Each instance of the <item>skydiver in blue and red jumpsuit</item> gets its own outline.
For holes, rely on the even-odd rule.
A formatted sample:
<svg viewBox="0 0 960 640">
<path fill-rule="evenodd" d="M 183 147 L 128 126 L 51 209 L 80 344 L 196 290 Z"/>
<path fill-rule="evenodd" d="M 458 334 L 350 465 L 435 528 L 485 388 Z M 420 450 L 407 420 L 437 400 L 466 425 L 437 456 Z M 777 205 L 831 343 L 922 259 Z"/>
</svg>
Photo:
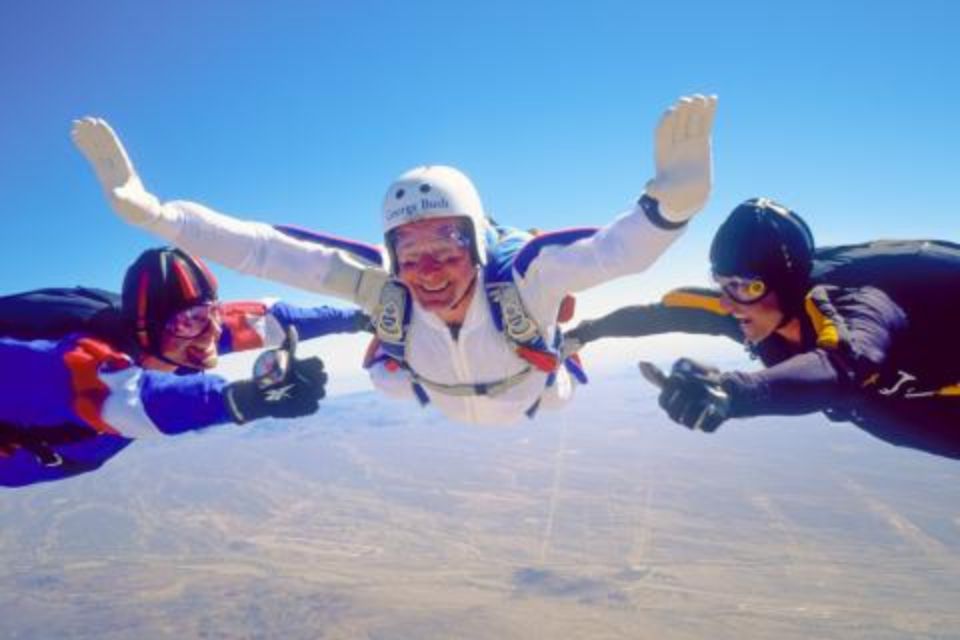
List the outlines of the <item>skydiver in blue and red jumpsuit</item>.
<svg viewBox="0 0 960 640">
<path fill-rule="evenodd" d="M 220 376 L 202 373 L 216 365 L 218 354 L 280 345 L 292 325 L 303 340 L 333 333 L 355 332 L 366 328 L 367 318 L 360 312 L 329 307 L 299 308 L 283 303 L 219 302 L 215 279 L 200 260 L 178 249 L 162 248 L 145 251 L 127 271 L 121 297 L 102 292 L 119 302 L 119 308 L 105 310 L 116 315 L 116 331 L 72 331 L 59 336 L 30 340 L 10 336 L 18 331 L 0 333 L 0 486 L 19 486 L 65 478 L 96 469 L 137 438 L 160 434 L 173 435 L 228 423 L 242 423 L 264 417 L 297 417 L 315 412 L 327 378 L 319 358 L 295 360 L 281 381 L 245 380 L 230 383 Z M 4 326 L 20 320 L 3 318 Z"/>
</svg>

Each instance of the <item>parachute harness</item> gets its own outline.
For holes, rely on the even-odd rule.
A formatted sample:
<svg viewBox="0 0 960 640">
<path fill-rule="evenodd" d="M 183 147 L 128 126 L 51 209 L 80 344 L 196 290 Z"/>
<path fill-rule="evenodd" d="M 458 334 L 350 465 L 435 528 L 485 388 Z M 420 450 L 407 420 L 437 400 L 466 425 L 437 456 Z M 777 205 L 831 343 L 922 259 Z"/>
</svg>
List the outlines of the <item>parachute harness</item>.
<svg viewBox="0 0 960 640">
<path fill-rule="evenodd" d="M 547 372 L 546 389 L 554 384 L 558 368 L 562 363 L 582 384 L 587 381 L 578 363 L 561 357 L 562 334 L 558 331 L 552 348 L 548 344 L 535 321 L 526 310 L 517 287 L 513 280 L 487 283 L 485 291 L 497 327 L 519 357 L 529 363 L 521 371 L 495 382 L 450 384 L 437 382 L 424 377 L 410 367 L 405 357 L 411 309 L 411 294 L 403 283 L 393 278 L 384 287 L 373 320 L 378 345 L 383 355 L 373 361 L 388 360 L 396 367 L 407 371 L 410 376 L 414 391 L 421 404 L 429 404 L 429 397 L 425 390 L 457 397 L 482 396 L 495 397 L 519 385 L 535 370 Z M 539 406 L 539 398 L 527 412 L 531 418 Z"/>
</svg>

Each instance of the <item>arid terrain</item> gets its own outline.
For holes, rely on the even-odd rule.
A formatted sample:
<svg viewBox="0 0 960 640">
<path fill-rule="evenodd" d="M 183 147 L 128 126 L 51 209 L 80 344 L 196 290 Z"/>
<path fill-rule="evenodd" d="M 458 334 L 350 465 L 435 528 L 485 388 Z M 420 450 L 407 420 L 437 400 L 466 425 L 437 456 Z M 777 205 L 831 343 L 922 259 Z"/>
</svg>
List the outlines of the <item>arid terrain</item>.
<svg viewBox="0 0 960 640">
<path fill-rule="evenodd" d="M 586 387 L 571 409 L 510 428 L 488 429 L 451 425 L 430 412 L 363 393 L 331 400 L 315 418 L 136 443 L 96 473 L 66 482 L 0 492 L 0 638 L 600 638 L 864 638 L 960 638 L 960 463 L 889 447 L 854 429 L 817 418 L 731 422 L 713 435 L 686 432 L 660 415 L 650 390 L 632 374 Z"/>
</svg>

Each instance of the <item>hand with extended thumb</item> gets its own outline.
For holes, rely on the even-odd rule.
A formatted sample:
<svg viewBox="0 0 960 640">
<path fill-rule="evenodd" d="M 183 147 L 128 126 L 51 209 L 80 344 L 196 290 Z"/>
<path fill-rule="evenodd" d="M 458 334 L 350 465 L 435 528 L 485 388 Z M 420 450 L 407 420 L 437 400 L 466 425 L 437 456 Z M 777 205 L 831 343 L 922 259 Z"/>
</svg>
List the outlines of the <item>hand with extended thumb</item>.
<svg viewBox="0 0 960 640">
<path fill-rule="evenodd" d="M 317 356 L 299 360 L 294 357 L 297 343 L 297 331 L 292 325 L 287 330 L 287 339 L 282 347 L 265 352 L 255 361 L 253 378 L 232 383 L 226 387 L 225 400 L 227 409 L 234 421 L 239 424 L 265 417 L 291 418 L 311 415 L 319 409 L 319 402 L 325 395 L 325 385 L 328 379 L 322 362 Z"/>
</svg>

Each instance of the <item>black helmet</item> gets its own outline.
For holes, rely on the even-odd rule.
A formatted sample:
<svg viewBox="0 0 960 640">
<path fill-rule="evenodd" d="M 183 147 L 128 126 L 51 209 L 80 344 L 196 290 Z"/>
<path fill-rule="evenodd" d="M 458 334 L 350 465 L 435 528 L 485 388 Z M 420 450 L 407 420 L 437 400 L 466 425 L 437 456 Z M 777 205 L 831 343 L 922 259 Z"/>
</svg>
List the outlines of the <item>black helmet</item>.
<svg viewBox="0 0 960 640">
<path fill-rule="evenodd" d="M 197 304 L 217 300 L 217 284 L 215 278 L 202 261 L 177 248 L 163 247 L 144 251 L 127 270 L 122 288 L 122 310 L 126 323 L 134 330 L 137 346 L 145 352 L 160 356 L 160 337 L 164 324 L 173 314 Z"/>
<path fill-rule="evenodd" d="M 813 236 L 808 226 L 798 214 L 768 198 L 752 198 L 738 205 L 719 228 L 711 244 L 710 257 L 713 275 L 750 277 L 762 280 L 770 290 L 776 291 L 786 311 L 793 311 L 792 307 L 801 304 L 808 288 L 814 249 Z"/>
</svg>

